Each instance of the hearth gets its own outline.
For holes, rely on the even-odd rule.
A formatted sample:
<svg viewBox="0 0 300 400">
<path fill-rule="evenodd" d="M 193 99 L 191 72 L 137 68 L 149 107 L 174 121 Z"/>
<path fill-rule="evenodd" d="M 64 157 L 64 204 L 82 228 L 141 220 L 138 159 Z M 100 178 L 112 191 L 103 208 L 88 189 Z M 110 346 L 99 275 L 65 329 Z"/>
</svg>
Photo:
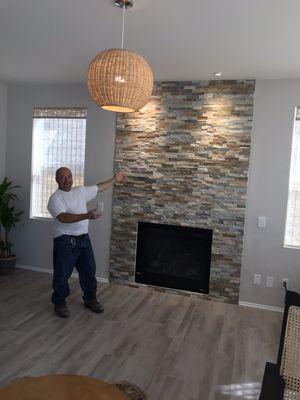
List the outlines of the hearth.
<svg viewBox="0 0 300 400">
<path fill-rule="evenodd" d="M 195 292 L 209 294 L 209 288 L 210 266 L 211 260 L 212 230 L 192 227 L 178 226 L 160 224 L 145 222 L 138 222 L 135 281 L 140 283 Z"/>
</svg>

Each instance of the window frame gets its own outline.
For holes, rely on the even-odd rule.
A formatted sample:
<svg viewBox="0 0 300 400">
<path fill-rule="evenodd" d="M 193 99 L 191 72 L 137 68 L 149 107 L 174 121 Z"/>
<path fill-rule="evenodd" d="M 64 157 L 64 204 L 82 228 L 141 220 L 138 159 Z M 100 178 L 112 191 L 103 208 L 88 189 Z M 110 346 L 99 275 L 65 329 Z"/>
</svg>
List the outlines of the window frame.
<svg viewBox="0 0 300 400">
<path fill-rule="evenodd" d="M 288 219 L 289 208 L 290 194 L 290 185 L 291 179 L 292 163 L 293 159 L 294 143 L 296 127 L 297 120 L 298 121 L 300 126 L 300 123 L 300 106 L 295 106 L 294 109 L 293 127 L 292 132 L 292 137 L 289 152 L 289 164 L 288 183 L 287 188 L 286 205 L 286 209 L 284 222 L 283 243 L 283 247 L 287 249 L 289 249 L 300 250 L 300 244 L 298 245 L 286 244 L 287 238 L 286 240 L 287 235 Z M 299 176 L 299 181 L 300 179 L 300 174 Z M 299 190 L 300 188 L 300 183 L 299 185 Z"/>
<path fill-rule="evenodd" d="M 33 215 L 33 184 L 34 154 L 34 127 L 35 119 L 39 118 L 43 119 L 47 119 L 51 118 L 56 119 L 85 119 L 84 145 L 84 153 L 82 171 L 83 169 L 83 184 L 85 177 L 86 145 L 86 138 L 87 116 L 87 107 L 41 107 L 33 107 L 32 111 L 31 140 L 31 157 L 30 180 L 30 189 L 29 220 L 47 221 L 45 222 L 53 221 L 53 217 L 51 215 L 47 216 L 37 216 Z M 82 117 L 66 116 L 51 116 L 47 115 L 49 111 L 52 112 L 57 113 L 61 112 L 61 115 L 66 114 L 70 111 L 75 113 L 78 112 L 82 112 Z M 45 116 L 36 117 L 35 112 L 45 113 Z M 67 166 L 67 163 L 64 165 Z"/>
</svg>

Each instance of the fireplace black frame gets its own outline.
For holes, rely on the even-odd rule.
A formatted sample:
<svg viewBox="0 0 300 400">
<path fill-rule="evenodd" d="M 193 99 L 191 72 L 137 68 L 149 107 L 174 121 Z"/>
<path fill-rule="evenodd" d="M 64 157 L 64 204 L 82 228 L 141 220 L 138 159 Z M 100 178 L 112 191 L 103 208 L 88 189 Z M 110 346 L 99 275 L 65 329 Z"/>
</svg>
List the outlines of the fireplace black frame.
<svg viewBox="0 0 300 400">
<path fill-rule="evenodd" d="M 161 224 L 138 221 L 137 234 L 136 259 L 135 268 L 135 282 L 149 285 L 181 290 L 205 294 L 209 293 L 210 270 L 211 262 L 211 254 L 213 231 L 209 229 L 198 228 L 194 227 L 180 226 Z M 199 279 L 170 275 L 165 275 L 151 271 L 146 271 L 143 267 L 144 259 L 145 255 L 143 250 L 145 241 L 148 240 L 147 235 L 152 230 L 159 229 L 165 231 L 172 230 L 173 236 L 176 228 L 176 234 L 185 236 L 190 235 L 194 238 L 202 239 L 201 246 L 206 248 L 206 253 L 204 263 L 206 263 L 205 269 L 203 268 L 201 275 L 202 275 Z"/>
</svg>

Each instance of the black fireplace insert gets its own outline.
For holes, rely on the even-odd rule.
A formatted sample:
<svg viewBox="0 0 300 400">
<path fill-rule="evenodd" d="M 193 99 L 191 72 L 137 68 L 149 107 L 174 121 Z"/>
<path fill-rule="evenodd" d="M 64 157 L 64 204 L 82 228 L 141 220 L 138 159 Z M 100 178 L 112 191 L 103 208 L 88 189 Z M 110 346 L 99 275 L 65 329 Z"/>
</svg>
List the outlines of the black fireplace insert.
<svg viewBox="0 0 300 400">
<path fill-rule="evenodd" d="M 140 283 L 195 292 L 209 294 L 209 288 L 210 266 L 211 262 L 212 230 L 192 227 L 178 226 L 160 224 L 144 222 L 138 222 L 135 281 Z"/>
</svg>

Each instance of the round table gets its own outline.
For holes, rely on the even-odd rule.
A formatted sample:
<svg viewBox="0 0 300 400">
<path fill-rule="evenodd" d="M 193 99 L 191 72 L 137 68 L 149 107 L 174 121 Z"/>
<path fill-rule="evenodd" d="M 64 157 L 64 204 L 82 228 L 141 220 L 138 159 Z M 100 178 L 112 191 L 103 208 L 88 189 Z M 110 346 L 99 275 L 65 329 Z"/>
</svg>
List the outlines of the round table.
<svg viewBox="0 0 300 400">
<path fill-rule="evenodd" d="M 0 400 L 129 400 L 128 397 L 113 385 L 91 377 L 76 375 L 47 375 L 47 376 L 24 378 L 17 379 L 8 384 L 0 389 Z"/>
</svg>

